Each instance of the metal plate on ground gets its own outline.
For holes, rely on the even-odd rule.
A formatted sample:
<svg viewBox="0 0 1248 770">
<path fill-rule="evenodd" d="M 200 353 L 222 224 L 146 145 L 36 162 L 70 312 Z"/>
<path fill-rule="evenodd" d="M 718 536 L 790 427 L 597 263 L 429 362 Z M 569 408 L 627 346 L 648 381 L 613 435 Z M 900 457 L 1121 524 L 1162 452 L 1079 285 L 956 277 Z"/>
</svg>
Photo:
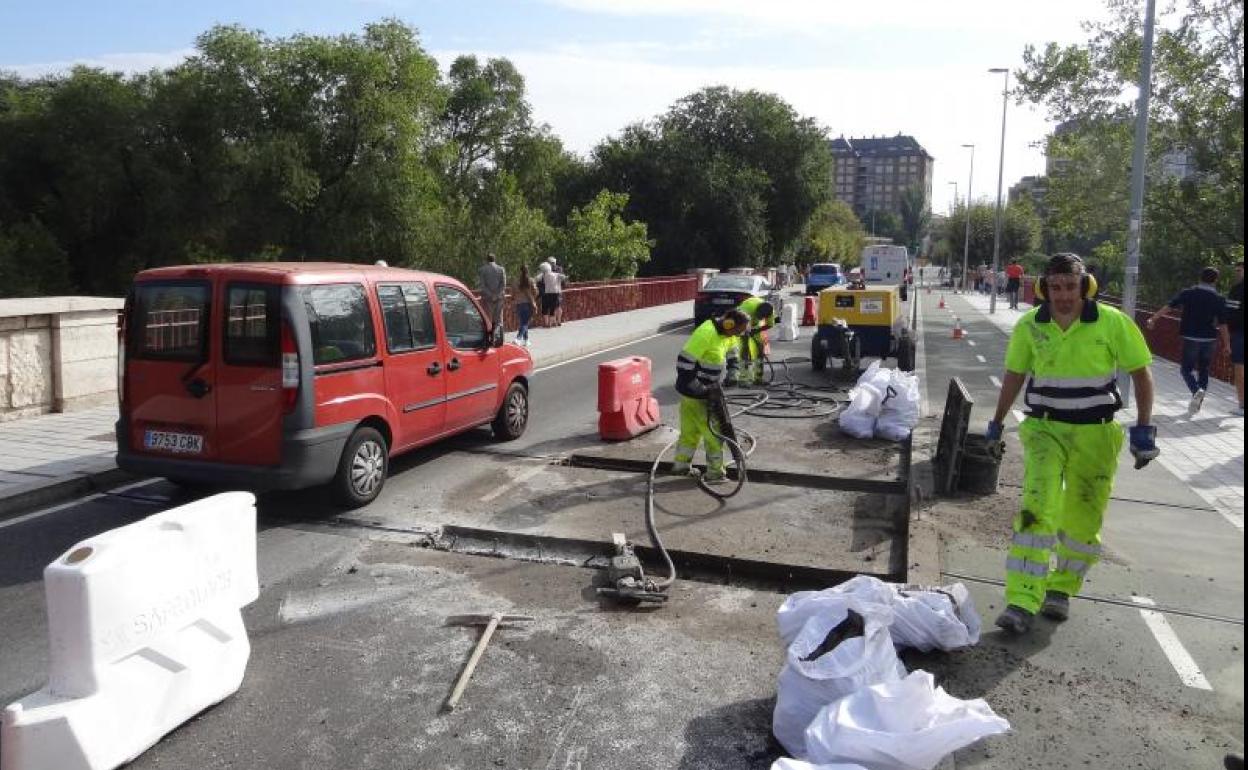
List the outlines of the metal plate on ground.
<svg viewBox="0 0 1248 770">
<path fill-rule="evenodd" d="M 951 494 L 957 489 L 957 478 L 961 464 L 962 453 L 974 403 L 973 399 L 959 378 L 953 377 L 950 381 L 938 440 L 937 451 L 934 461 L 937 493 L 947 495 Z"/>
</svg>

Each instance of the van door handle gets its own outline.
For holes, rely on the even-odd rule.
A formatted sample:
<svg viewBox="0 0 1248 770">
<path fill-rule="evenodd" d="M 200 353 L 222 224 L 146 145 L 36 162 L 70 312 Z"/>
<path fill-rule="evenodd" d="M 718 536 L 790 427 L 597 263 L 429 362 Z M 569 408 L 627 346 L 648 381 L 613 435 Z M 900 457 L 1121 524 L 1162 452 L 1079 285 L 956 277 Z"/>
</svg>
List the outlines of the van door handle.
<svg viewBox="0 0 1248 770">
<path fill-rule="evenodd" d="M 212 389 L 211 385 L 199 378 L 195 378 L 186 383 L 186 388 L 189 394 L 198 399 L 205 397 Z"/>
<path fill-rule="evenodd" d="M 453 358 L 448 362 L 447 369 L 450 371 L 455 371 L 459 369 L 461 365 L 458 358 Z"/>
<path fill-rule="evenodd" d="M 435 361 L 428 366 L 426 370 L 430 376 L 435 376 L 440 373 L 442 368 L 440 362 Z"/>
</svg>

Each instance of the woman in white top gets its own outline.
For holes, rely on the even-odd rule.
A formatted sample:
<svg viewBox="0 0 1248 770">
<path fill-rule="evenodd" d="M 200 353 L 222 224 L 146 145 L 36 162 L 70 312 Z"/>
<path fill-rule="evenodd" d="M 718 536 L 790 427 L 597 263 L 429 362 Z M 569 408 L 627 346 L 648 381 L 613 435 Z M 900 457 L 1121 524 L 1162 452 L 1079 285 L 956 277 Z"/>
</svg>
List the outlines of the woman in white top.
<svg viewBox="0 0 1248 770">
<path fill-rule="evenodd" d="M 545 327 L 562 325 L 562 309 L 561 304 L 563 286 L 566 279 L 562 274 L 554 272 L 548 262 L 543 262 L 540 266 L 541 273 L 539 280 L 543 292 L 541 301 L 542 305 L 543 323 Z"/>
</svg>

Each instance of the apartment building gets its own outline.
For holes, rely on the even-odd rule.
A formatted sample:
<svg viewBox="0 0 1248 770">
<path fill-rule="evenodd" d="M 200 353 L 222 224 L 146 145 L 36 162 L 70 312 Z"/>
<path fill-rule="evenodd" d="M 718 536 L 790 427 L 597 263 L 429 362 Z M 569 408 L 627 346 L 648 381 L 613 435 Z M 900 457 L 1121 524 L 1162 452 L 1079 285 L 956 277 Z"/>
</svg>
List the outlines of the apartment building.
<svg viewBox="0 0 1248 770">
<path fill-rule="evenodd" d="M 832 140 L 830 146 L 834 161 L 832 183 L 835 198 L 849 204 L 860 218 L 871 211 L 886 211 L 899 215 L 901 198 L 904 191 L 916 186 L 923 191 L 927 208 L 931 207 L 934 159 L 912 136 L 898 134 L 892 137 L 846 138 L 842 137 Z"/>
</svg>

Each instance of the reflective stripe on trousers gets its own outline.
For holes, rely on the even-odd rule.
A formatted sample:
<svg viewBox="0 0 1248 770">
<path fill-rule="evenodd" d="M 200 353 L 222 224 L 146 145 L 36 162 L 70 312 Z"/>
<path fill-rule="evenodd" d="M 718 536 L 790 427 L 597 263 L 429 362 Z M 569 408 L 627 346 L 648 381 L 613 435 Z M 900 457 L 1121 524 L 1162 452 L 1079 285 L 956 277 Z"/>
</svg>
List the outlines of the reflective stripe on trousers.
<svg viewBox="0 0 1248 770">
<path fill-rule="evenodd" d="M 1079 593 L 1088 570 L 1099 560 L 1101 526 L 1110 495 L 1124 431 L 1117 423 L 1093 424 L 1073 424 L 1028 417 L 1019 428 L 1024 448 L 1024 476 L 1022 504 L 1014 522 L 1014 530 L 1006 565 L 1006 603 L 1037 612 L 1047 590 L 1073 595 Z M 1056 555 L 1055 567 L 1049 568 L 1051 556 Z"/>
</svg>

